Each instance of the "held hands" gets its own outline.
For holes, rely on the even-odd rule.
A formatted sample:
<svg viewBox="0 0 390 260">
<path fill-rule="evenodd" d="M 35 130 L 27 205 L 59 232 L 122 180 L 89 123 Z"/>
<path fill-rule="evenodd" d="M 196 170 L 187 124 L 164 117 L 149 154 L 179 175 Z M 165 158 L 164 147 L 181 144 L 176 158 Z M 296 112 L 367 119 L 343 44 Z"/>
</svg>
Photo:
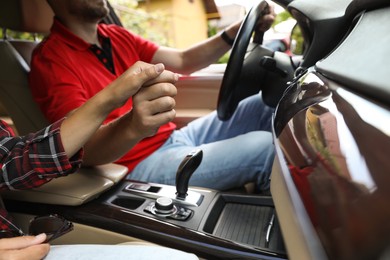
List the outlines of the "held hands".
<svg viewBox="0 0 390 260">
<path fill-rule="evenodd" d="M 43 259 L 48 253 L 50 249 L 50 244 L 42 244 L 46 238 L 46 234 L 41 234 L 37 236 L 26 236 L 0 239 L 0 260 L 14 259 L 17 260 L 19 259 L 22 260 L 26 259 L 37 260 Z"/>
<path fill-rule="evenodd" d="M 178 92 L 174 84 L 178 79 L 178 75 L 168 71 L 163 71 L 159 76 L 144 83 L 143 87 L 133 96 L 133 109 L 128 116 L 132 122 L 131 127 L 133 131 L 144 137 L 147 137 L 155 134 L 160 126 L 173 120 L 176 115 L 174 108 L 176 104 L 174 98 Z"/>
<path fill-rule="evenodd" d="M 173 98 L 176 94 L 176 89 L 174 85 L 178 79 L 178 75 L 169 71 L 166 71 L 163 64 L 154 65 L 141 62 L 137 62 L 127 70 L 119 77 L 77 109 L 71 112 L 61 126 L 61 137 L 64 148 L 68 156 L 71 156 L 83 146 L 85 150 L 84 161 L 84 165 L 93 165 L 111 162 L 116 160 L 122 156 L 138 142 L 144 138 L 153 134 L 162 125 L 174 119 L 176 113 L 173 109 L 175 102 Z M 132 111 L 115 120 L 105 125 L 101 125 L 107 117 L 113 110 L 122 106 L 132 97 L 133 107 Z M 102 153 L 100 148 L 102 143 L 104 143 L 104 147 L 107 152 Z"/>
<path fill-rule="evenodd" d="M 112 107 L 109 107 L 110 111 L 121 106 L 125 104 L 127 100 L 137 93 L 143 86 L 148 86 L 159 83 L 164 83 L 170 85 L 174 88 L 173 84 L 177 82 L 178 78 L 178 75 L 169 71 L 166 71 L 163 64 L 158 64 L 154 65 L 150 64 L 140 61 L 138 61 L 113 82 L 106 88 L 101 92 L 110 98 Z"/>
<path fill-rule="evenodd" d="M 176 96 L 177 90 L 174 85 L 178 80 L 179 76 L 175 73 L 166 70 L 163 64 L 152 65 L 147 63 L 138 61 L 118 78 L 102 91 L 98 94 L 105 92 L 103 95 L 111 100 L 111 106 L 104 106 L 110 111 L 125 104 L 128 99 L 132 97 L 133 105 L 133 109 L 127 114 L 120 119 L 124 126 L 129 139 L 141 139 L 155 134 L 160 126 L 169 122 L 175 118 L 176 113 L 174 109 L 175 103 L 174 97 Z"/>
</svg>

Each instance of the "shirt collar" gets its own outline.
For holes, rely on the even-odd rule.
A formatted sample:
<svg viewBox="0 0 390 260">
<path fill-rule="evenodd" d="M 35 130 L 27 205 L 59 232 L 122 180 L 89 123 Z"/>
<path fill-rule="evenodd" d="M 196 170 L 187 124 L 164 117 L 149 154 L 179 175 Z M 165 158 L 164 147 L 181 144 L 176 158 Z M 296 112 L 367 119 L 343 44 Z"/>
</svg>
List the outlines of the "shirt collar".
<svg viewBox="0 0 390 260">
<path fill-rule="evenodd" d="M 67 28 L 56 18 L 55 17 L 53 24 L 51 28 L 51 34 L 56 35 L 56 37 L 60 38 L 60 40 L 64 42 L 68 45 L 77 50 L 84 51 L 84 50 L 88 50 L 90 48 L 91 44 L 85 41 L 84 40 L 73 33 Z M 106 34 L 101 29 L 99 25 L 98 27 L 98 34 L 99 36 L 104 38 L 108 38 Z"/>
</svg>

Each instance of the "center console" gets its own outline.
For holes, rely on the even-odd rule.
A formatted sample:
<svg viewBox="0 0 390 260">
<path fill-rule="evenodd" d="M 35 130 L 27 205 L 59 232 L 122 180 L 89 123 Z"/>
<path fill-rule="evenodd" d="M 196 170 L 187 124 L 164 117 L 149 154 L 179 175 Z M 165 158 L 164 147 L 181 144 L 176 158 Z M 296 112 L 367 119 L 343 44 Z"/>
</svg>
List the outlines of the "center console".
<svg viewBox="0 0 390 260">
<path fill-rule="evenodd" d="M 103 204 L 110 208 L 138 215 L 150 220 L 150 223 L 155 222 L 161 223 L 160 230 L 164 230 L 167 226 L 180 228 L 185 233 L 181 239 L 185 240 L 189 239 L 192 241 L 187 241 L 187 245 L 192 247 L 191 252 L 195 249 L 204 251 L 201 255 L 212 253 L 214 260 L 217 255 L 226 254 L 222 259 L 227 259 L 245 255 L 245 259 L 287 259 L 281 232 L 271 196 L 248 195 L 229 193 L 223 193 L 209 189 L 197 188 L 189 188 L 186 199 L 184 200 L 177 198 L 176 188 L 172 186 L 150 183 L 144 183 L 130 180 L 123 183 L 114 190 L 101 199 Z M 177 236 L 177 229 L 169 227 L 166 235 L 171 235 L 171 239 Z"/>
<path fill-rule="evenodd" d="M 188 195 L 191 199 L 187 201 L 182 201 L 175 198 L 175 186 L 173 186 L 124 180 L 107 192 L 101 194 L 99 198 L 78 206 L 56 205 L 11 199 L 5 199 L 6 208 L 11 212 L 38 215 L 42 215 L 56 213 L 73 222 L 105 230 L 193 253 L 206 259 L 287 259 L 282 236 L 279 227 L 278 219 L 274 209 L 272 198 L 268 196 L 246 195 L 231 193 L 223 193 L 213 190 L 198 188 L 188 188 Z"/>
<path fill-rule="evenodd" d="M 25 200 L 23 196 L 19 199 L 16 192 L 5 200 L 7 209 L 11 212 L 38 215 L 52 214 L 56 213 L 75 223 L 105 230 L 126 236 L 136 238 L 193 253 L 205 259 L 287 259 L 286 253 L 272 197 L 253 194 L 246 194 L 230 192 L 221 192 L 209 189 L 192 187 L 187 186 L 189 179 L 200 163 L 202 155 L 202 151 L 198 150 L 187 155 L 178 169 L 176 181 L 176 186 L 174 186 L 123 179 L 96 197 L 85 202 L 80 205 L 67 205 L 49 202 L 45 200 Z M 74 186 L 83 186 L 85 183 L 74 183 Z"/>
</svg>

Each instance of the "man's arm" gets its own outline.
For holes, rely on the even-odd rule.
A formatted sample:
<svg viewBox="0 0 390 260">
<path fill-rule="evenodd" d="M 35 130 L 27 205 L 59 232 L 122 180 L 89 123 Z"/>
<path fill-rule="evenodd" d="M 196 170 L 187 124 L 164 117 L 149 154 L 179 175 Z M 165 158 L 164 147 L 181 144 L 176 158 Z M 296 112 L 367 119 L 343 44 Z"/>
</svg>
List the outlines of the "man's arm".
<svg viewBox="0 0 390 260">
<path fill-rule="evenodd" d="M 219 34 L 217 34 L 184 50 L 171 48 L 162 46 L 157 50 L 152 59 L 151 63 L 156 63 L 164 61 L 164 63 L 168 69 L 183 74 L 189 74 L 205 67 L 215 62 L 232 47 L 222 39 Z M 241 22 L 238 22 L 225 30 L 230 39 L 234 39 L 238 31 Z"/>
<path fill-rule="evenodd" d="M 219 33 L 201 42 L 183 50 L 165 47 L 160 47 L 153 56 L 152 63 L 157 63 L 161 62 L 164 63 L 167 69 L 182 74 L 188 74 L 208 66 L 216 61 L 230 49 L 231 45 L 226 42 Z M 263 32 L 267 31 L 273 23 L 275 16 L 274 8 L 271 4 L 268 11 L 270 13 L 261 18 L 256 27 L 256 31 Z M 231 39 L 235 39 L 241 25 L 242 21 L 234 23 L 225 29 L 226 35 Z"/>
</svg>

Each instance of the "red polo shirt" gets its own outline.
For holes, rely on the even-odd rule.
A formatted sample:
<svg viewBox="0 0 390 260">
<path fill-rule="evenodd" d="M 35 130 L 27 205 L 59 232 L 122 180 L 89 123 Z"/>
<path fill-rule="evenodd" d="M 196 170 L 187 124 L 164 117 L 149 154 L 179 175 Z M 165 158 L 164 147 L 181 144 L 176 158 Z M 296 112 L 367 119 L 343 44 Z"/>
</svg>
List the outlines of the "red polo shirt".
<svg viewBox="0 0 390 260">
<path fill-rule="evenodd" d="M 80 106 L 118 77 L 128 68 L 138 60 L 150 62 L 159 46 L 138 36 L 118 26 L 102 24 L 98 26 L 98 35 L 110 39 L 111 43 L 114 72 L 109 70 L 90 49 L 91 45 L 75 35 L 55 19 L 54 23 L 51 29 L 51 33 L 35 50 L 32 58 L 31 71 L 29 75 L 30 86 L 34 98 L 49 121 L 54 122 Z M 161 127 L 156 135 L 145 139 L 140 142 L 117 162 L 128 167 L 130 171 L 142 160 L 159 148 L 168 138 L 176 126 L 172 122 Z M 128 112 L 133 107 L 131 98 L 124 106 L 113 111 L 104 122 L 107 123 Z"/>
</svg>

